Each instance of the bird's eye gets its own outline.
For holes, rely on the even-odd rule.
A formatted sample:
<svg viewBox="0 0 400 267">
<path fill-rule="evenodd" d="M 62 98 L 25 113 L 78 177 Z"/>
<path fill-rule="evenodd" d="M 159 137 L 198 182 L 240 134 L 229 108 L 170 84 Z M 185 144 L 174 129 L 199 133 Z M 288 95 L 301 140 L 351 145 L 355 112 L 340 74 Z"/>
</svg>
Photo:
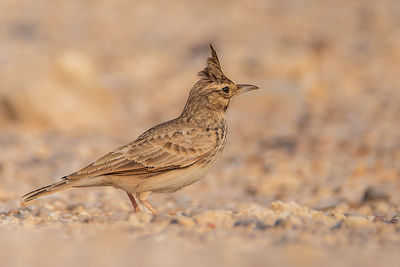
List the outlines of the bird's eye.
<svg viewBox="0 0 400 267">
<path fill-rule="evenodd" d="M 228 94 L 230 90 L 231 89 L 227 86 L 225 87 L 223 87 L 222 90 L 225 94 Z"/>
</svg>

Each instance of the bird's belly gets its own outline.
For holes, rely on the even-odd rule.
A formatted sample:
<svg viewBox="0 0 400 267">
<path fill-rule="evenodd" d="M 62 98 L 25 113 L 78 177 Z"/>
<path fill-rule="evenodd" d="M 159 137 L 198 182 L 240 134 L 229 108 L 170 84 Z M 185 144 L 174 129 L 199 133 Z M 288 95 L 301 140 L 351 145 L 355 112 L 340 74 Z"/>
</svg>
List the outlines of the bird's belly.
<svg viewBox="0 0 400 267">
<path fill-rule="evenodd" d="M 203 168 L 195 165 L 184 169 L 170 171 L 159 175 L 147 178 L 145 182 L 139 187 L 141 191 L 163 192 L 167 193 L 170 192 L 174 192 L 195 182 L 201 179 L 205 174 L 209 167 Z"/>
<path fill-rule="evenodd" d="M 199 180 L 204 176 L 207 171 L 211 166 L 202 167 L 195 165 L 182 169 L 175 170 L 169 171 L 155 175 L 151 176 L 143 177 L 134 176 L 118 177 L 114 177 L 114 178 L 112 183 L 114 187 L 120 188 L 132 193 L 137 193 L 151 191 L 151 192 L 166 193 L 174 192 L 195 182 Z"/>
</svg>

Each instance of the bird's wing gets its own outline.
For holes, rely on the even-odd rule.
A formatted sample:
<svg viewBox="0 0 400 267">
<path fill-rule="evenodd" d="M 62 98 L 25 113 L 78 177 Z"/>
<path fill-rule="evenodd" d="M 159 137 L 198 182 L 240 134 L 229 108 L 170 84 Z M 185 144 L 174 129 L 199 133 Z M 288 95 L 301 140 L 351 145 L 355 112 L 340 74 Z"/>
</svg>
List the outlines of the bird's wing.
<svg viewBox="0 0 400 267">
<path fill-rule="evenodd" d="M 184 168 L 200 160 L 214 149 L 212 143 L 215 143 L 215 136 L 205 132 L 187 131 L 181 130 L 168 134 L 164 133 L 156 134 L 150 134 L 138 139 L 132 143 L 120 147 L 97 160 L 86 167 L 66 177 L 68 179 L 78 179 L 82 177 L 91 177 L 103 175 L 140 175 L 153 174 L 175 169 Z"/>
</svg>

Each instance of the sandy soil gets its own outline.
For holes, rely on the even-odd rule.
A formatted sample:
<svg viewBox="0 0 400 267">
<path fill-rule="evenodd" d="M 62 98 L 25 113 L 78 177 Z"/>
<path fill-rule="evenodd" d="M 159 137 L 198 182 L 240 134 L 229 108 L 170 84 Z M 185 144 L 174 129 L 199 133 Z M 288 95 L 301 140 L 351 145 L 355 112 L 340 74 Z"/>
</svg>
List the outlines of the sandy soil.
<svg viewBox="0 0 400 267">
<path fill-rule="evenodd" d="M 0 266 L 120 266 L 124 265 L 205 266 L 378 266 L 398 264 L 400 243 L 400 76 L 400 4 L 396 1 L 234 1 L 171 2 L 157 1 L 64 1 L 60 3 L 48 0 L 14 1 L 0 1 Z M 257 84 L 263 89 L 234 99 L 228 114 L 229 130 L 228 142 L 222 158 L 203 180 L 174 194 L 150 196 L 152 202 L 162 215 L 134 214 L 124 192 L 110 188 L 73 189 L 35 201 L 27 207 L 20 206 L 18 197 L 34 188 L 48 184 L 84 166 L 113 148 L 132 140 L 149 127 L 178 115 L 196 78 L 195 73 L 203 68 L 210 41 L 216 47 L 225 73 L 235 82 Z"/>
</svg>

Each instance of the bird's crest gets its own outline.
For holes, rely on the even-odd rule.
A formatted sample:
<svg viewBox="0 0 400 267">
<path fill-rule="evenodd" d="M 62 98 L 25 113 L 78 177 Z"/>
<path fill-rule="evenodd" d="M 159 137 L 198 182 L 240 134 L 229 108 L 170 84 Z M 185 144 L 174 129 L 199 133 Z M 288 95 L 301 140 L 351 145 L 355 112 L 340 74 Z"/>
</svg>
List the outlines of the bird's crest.
<svg viewBox="0 0 400 267">
<path fill-rule="evenodd" d="M 231 82 L 224 74 L 221 69 L 220 63 L 216 52 L 210 43 L 211 55 L 212 56 L 208 58 L 206 67 L 201 71 L 198 74 L 201 79 L 201 81 L 208 82 L 208 83 L 215 82 L 220 83 Z"/>
</svg>

